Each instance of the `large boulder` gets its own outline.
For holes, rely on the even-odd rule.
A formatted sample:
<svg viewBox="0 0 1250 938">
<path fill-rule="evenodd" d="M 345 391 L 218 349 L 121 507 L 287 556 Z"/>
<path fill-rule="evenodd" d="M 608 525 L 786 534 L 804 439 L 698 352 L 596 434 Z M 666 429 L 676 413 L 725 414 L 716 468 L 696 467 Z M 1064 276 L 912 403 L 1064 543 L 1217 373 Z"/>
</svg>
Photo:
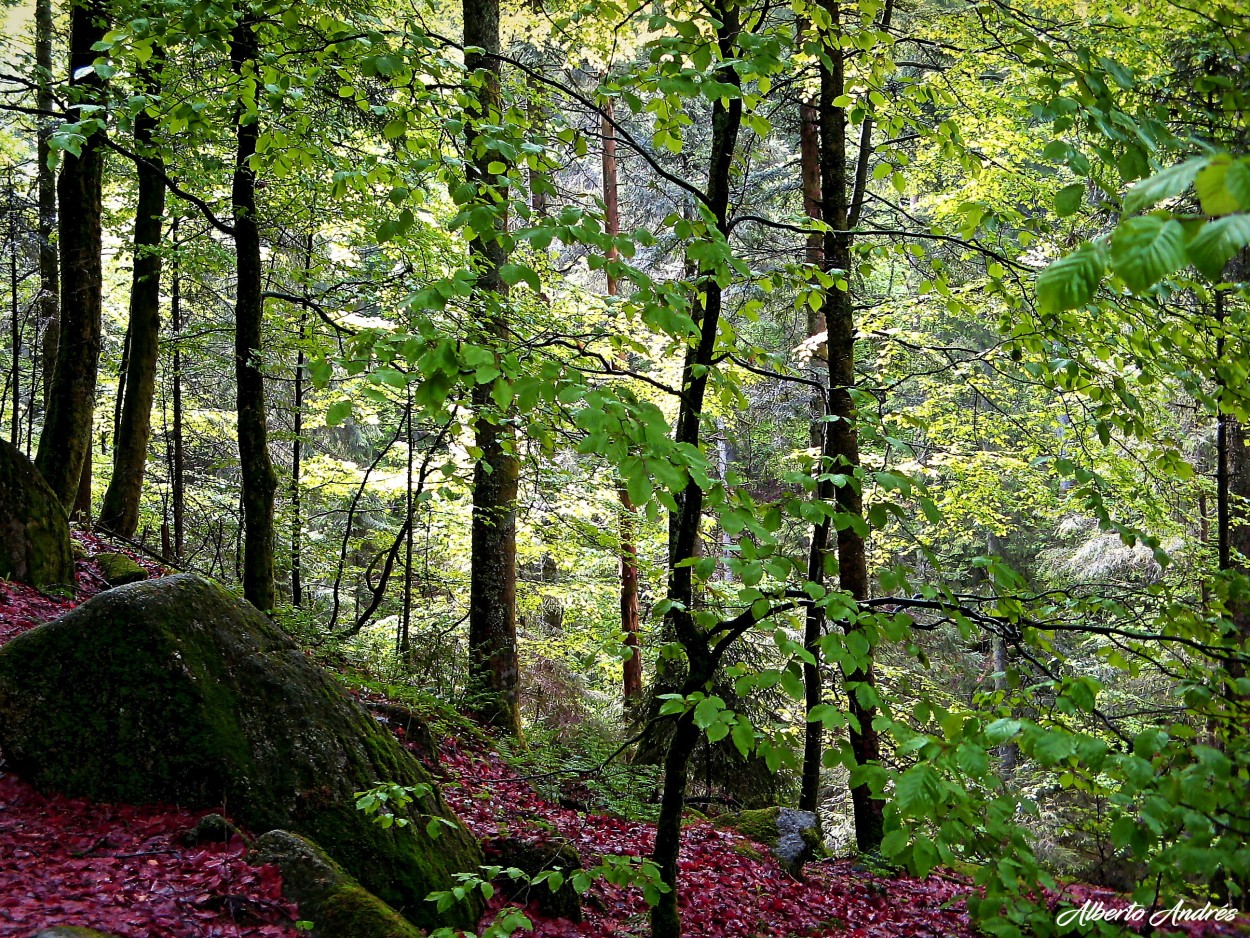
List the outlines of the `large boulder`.
<svg viewBox="0 0 1250 938">
<path fill-rule="evenodd" d="M 43 590 L 59 588 L 72 590 L 74 582 L 74 561 L 71 551 L 67 515 L 59 500 L 28 458 L 8 442 L 0 440 L 0 578 L 19 581 Z"/>
<path fill-rule="evenodd" d="M 262 835 L 249 853 L 249 861 L 257 864 L 266 863 L 276 865 L 282 873 L 284 897 L 298 904 L 300 920 L 312 922 L 311 938 L 421 938 L 424 934 L 365 888 L 313 842 L 287 831 L 275 830 Z"/>
<path fill-rule="evenodd" d="M 313 839 L 371 891 L 422 927 L 473 924 L 482 908 L 467 903 L 442 915 L 425 898 L 430 891 L 455 887 L 454 873 L 477 870 L 483 859 L 479 846 L 446 805 L 425 769 L 323 670 L 250 605 L 211 580 L 186 574 L 127 585 L 102 593 L 58 619 L 15 638 L 0 650 L 0 746 L 10 767 L 41 789 L 106 801 L 176 803 L 192 808 L 218 808 L 252 830 L 286 829 Z M 354 793 L 380 782 L 419 787 L 424 794 L 407 809 L 414 823 L 383 828 L 355 807 Z M 431 818 L 446 818 L 452 826 L 434 825 L 436 839 L 426 832 Z"/>
</svg>

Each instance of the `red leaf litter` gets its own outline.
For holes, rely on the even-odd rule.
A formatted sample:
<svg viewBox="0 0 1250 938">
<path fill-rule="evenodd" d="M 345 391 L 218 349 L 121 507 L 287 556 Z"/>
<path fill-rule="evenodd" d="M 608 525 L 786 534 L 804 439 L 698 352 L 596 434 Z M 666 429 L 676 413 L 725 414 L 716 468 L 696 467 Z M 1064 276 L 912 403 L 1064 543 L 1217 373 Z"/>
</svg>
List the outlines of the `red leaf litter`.
<svg viewBox="0 0 1250 938">
<path fill-rule="evenodd" d="M 73 924 L 96 928 L 126 938 L 295 938 L 296 907 L 281 899 L 281 878 L 275 867 L 247 865 L 241 840 L 198 848 L 180 846 L 178 835 L 192 826 L 198 816 L 171 806 L 117 806 L 41 794 L 12 774 L 0 772 L 0 938 L 26 938 L 42 927 Z M 699 821 L 683 830 L 680 899 L 685 933 L 691 938 L 971 938 L 979 933 L 969 921 L 963 900 L 970 888 L 965 880 L 936 873 L 925 879 L 875 876 L 842 859 L 808 864 L 801 882 L 790 877 L 763 849 L 735 833 Z M 577 847 L 587 868 L 606 855 L 646 857 L 653 847 L 655 826 L 611 816 L 578 813 L 542 799 L 498 754 L 462 740 L 449 739 L 439 753 L 443 795 L 479 838 L 505 831 L 538 839 L 557 833 Z M 595 881 L 584 898 L 584 923 L 540 916 L 532 904 L 525 909 L 539 938 L 644 938 L 649 935 L 648 910 L 640 890 Z M 93 554 L 112 548 L 88 533 L 74 533 L 90 556 L 77 562 L 77 599 L 55 599 L 18 584 L 0 581 L 0 644 L 41 622 L 54 618 L 105 587 Z M 1115 909 L 1126 901 L 1109 891 L 1074 885 L 1067 900 L 1077 907 L 1088 898 Z M 1233 926 L 1189 925 L 1189 935 L 1231 934 L 1245 919 Z M 483 924 L 506 903 L 497 892 Z M 136 556 L 154 577 L 163 573 L 159 566 Z"/>
</svg>

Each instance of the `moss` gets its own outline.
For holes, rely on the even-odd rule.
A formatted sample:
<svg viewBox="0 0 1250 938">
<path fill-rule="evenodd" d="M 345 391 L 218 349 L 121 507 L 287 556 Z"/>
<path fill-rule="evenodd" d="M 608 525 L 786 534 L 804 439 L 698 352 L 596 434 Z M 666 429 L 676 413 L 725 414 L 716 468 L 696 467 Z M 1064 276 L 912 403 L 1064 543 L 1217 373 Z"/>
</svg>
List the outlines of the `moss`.
<svg viewBox="0 0 1250 938">
<path fill-rule="evenodd" d="M 26 456 L 6 441 L 0 440 L 0 578 L 17 580 L 47 591 L 73 587 L 75 575 L 66 513 L 56 496 Z"/>
<path fill-rule="evenodd" d="M 378 897 L 363 887 L 314 842 L 286 831 L 274 830 L 259 838 L 250 857 L 251 862 L 276 864 L 283 874 L 283 895 L 300 906 L 300 918 L 312 921 L 316 938 L 419 938 L 423 933 Z"/>
<path fill-rule="evenodd" d="M 216 583 L 187 574 L 109 589 L 59 619 L 17 637 L 0 650 L 0 744 L 10 765 L 40 788 L 99 800 L 137 803 L 168 800 L 194 809 L 226 806 L 233 819 L 252 830 L 290 829 L 323 844 L 363 885 L 423 927 L 472 925 L 481 911 L 480 899 L 441 916 L 425 898 L 430 891 L 454 887 L 456 872 L 477 870 L 482 857 L 476 842 L 462 825 L 442 830 L 436 841 L 426 833 L 425 816 L 456 818 L 436 791 L 411 808 L 415 823 L 385 830 L 355 809 L 353 794 L 382 780 L 403 785 L 433 784 L 426 770 L 261 614 Z"/>
<path fill-rule="evenodd" d="M 323 902 L 319 918 L 313 922 L 320 938 L 421 938 L 425 934 L 358 884 L 348 884 L 335 889 Z"/>
<path fill-rule="evenodd" d="M 56 926 L 36 932 L 33 938 L 114 938 L 110 934 L 82 926 Z"/>
<path fill-rule="evenodd" d="M 120 553 L 110 552 L 97 554 L 95 558 L 100 567 L 104 579 L 111 588 L 147 579 L 148 571 L 127 555 Z"/>
<path fill-rule="evenodd" d="M 737 831 L 753 841 L 770 846 L 776 844 L 778 837 L 777 822 L 781 809 L 777 806 L 767 808 L 747 810 L 735 813 L 723 815 L 714 821 L 715 826 L 723 828 L 727 827 Z"/>
</svg>

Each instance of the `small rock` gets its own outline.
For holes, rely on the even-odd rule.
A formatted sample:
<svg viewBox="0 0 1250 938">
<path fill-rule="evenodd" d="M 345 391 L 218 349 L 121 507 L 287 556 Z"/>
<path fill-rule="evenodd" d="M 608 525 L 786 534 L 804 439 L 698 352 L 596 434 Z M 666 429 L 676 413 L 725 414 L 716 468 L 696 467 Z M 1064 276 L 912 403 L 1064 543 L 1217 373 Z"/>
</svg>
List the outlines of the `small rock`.
<svg viewBox="0 0 1250 938">
<path fill-rule="evenodd" d="M 227 843 L 235 836 L 243 836 L 238 827 L 222 815 L 214 813 L 210 813 L 200 818 L 193 827 L 183 832 L 179 839 L 184 845 L 192 847 L 207 843 Z"/>
<path fill-rule="evenodd" d="M 313 922 L 312 938 L 422 938 L 424 933 L 376 896 L 369 892 L 313 842 L 287 831 L 273 830 L 259 837 L 248 858 L 255 864 L 270 863 L 279 867 L 283 878 L 283 896 L 299 905 L 299 918 Z"/>
<path fill-rule="evenodd" d="M 576 849 L 567 841 L 557 837 L 527 838 L 518 836 L 501 835 L 488 838 L 482 842 L 484 856 L 489 864 L 518 868 L 531 879 L 546 871 L 557 871 L 565 877 L 559 888 L 552 890 L 547 880 L 534 886 L 525 881 L 513 881 L 503 878 L 495 883 L 496 888 L 509 898 L 524 902 L 533 902 L 543 916 L 563 918 L 573 922 L 581 922 L 583 917 L 580 897 L 572 885 L 572 874 L 582 869 L 581 859 Z"/>
<path fill-rule="evenodd" d="M 111 588 L 148 579 L 148 571 L 127 555 L 117 552 L 98 553 L 94 558 L 99 565 L 106 583 Z"/>
<path fill-rule="evenodd" d="M 116 938 L 111 934 L 80 926 L 56 926 L 36 932 L 32 938 Z"/>
</svg>

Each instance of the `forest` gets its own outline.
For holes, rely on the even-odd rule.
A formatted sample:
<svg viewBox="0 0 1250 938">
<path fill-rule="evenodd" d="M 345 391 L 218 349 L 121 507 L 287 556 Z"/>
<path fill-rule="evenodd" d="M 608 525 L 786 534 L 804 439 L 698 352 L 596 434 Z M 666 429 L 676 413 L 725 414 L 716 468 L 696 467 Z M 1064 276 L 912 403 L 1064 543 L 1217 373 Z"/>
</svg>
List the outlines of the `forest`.
<svg viewBox="0 0 1250 938">
<path fill-rule="evenodd" d="M 408 822 L 461 859 L 427 906 L 369 880 L 369 859 L 338 855 L 316 825 L 300 830 L 404 915 L 378 933 L 300 912 L 241 927 L 112 923 L 118 935 L 462 934 L 711 936 L 1243 933 L 1250 886 L 1250 13 L 1244 0 L 790 0 L 147 0 L 9 0 L 0 48 L 0 369 L 1 539 L 46 523 L 71 537 L 70 573 L 40 581 L 1 552 L 0 702 L 0 894 L 0 935 L 61 923 L 17 914 L 35 881 L 74 867 L 76 851 L 5 866 L 35 829 L 18 809 L 97 817 L 95 802 L 231 808 L 225 797 L 56 783 L 33 768 L 42 718 L 27 703 L 52 657 L 37 637 L 130 595 L 138 618 L 221 607 L 257 648 L 298 648 L 302 679 L 343 688 L 418 759 L 341 788 L 346 804 L 397 844 Z M 55 688 L 102 687 L 78 712 L 126 723 L 126 706 L 103 677 L 123 653 L 107 645 L 44 677 Z M 530 829 L 577 844 L 566 867 L 495 865 L 481 823 L 498 839 Z M 739 894 L 705 875 L 738 864 L 786 909 L 734 924 Z M 208 860 L 267 891 L 266 909 L 291 898 L 230 839 Z M 870 927 L 829 897 L 862 879 L 861 900 L 892 910 Z M 397 763 L 344 711 L 340 722 L 374 767 Z M 561 894 L 567 878 L 588 910 L 555 914 L 523 898 Z M 51 493 L 50 521 L 34 520 L 17 480 Z M 250 835 L 285 827 L 260 809 L 231 816 Z M 803 828 L 803 858 L 786 868 L 783 841 Z M 575 815 L 603 834 L 593 845 L 568 832 Z M 512 903 L 501 868 L 534 889 Z M 118 560 L 146 584 L 116 588 Z"/>
</svg>

